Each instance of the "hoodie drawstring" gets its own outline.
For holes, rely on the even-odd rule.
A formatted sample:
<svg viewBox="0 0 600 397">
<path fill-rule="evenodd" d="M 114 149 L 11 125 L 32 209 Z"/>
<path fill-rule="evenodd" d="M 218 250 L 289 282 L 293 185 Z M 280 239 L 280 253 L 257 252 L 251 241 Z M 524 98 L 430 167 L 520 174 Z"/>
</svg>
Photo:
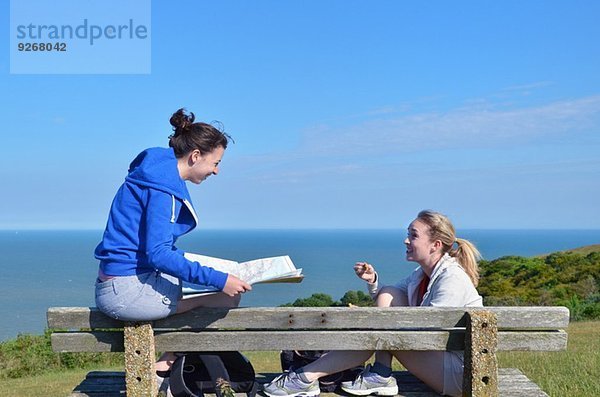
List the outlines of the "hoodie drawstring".
<svg viewBox="0 0 600 397">
<path fill-rule="evenodd" d="M 172 195 L 172 216 L 170 221 L 171 223 L 175 223 L 175 216 L 176 204 L 175 197 L 176 196 Z"/>
</svg>

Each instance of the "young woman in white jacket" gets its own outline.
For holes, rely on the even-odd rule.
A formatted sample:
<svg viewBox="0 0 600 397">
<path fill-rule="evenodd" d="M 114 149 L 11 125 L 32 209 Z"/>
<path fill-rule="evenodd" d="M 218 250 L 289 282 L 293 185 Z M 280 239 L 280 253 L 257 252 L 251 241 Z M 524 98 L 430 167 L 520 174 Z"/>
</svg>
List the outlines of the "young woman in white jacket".
<svg viewBox="0 0 600 397">
<path fill-rule="evenodd" d="M 406 246 L 406 259 L 420 264 L 413 273 L 395 285 L 382 287 L 377 273 L 371 263 L 359 262 L 354 265 L 354 270 L 358 277 L 367 282 L 367 287 L 378 307 L 403 306 L 482 307 L 482 299 L 476 289 L 479 277 L 477 262 L 480 258 L 480 254 L 473 244 L 466 240 L 457 238 L 454 227 L 447 217 L 437 212 L 427 210 L 420 212 L 415 220 L 408 226 L 408 235 L 404 242 Z M 348 393 L 361 396 L 372 394 L 390 396 L 398 394 L 397 384 L 391 373 L 392 357 L 396 357 L 410 372 L 440 394 L 458 396 L 462 395 L 463 352 L 423 351 L 378 351 L 374 365 L 368 365 L 355 381 L 342 383 L 342 389 Z M 293 372 L 283 374 L 264 388 L 266 394 L 273 397 L 315 396 L 319 394 L 318 378 L 350 368 L 366 361 L 374 353 L 367 351 L 332 351 L 314 362 Z"/>
</svg>

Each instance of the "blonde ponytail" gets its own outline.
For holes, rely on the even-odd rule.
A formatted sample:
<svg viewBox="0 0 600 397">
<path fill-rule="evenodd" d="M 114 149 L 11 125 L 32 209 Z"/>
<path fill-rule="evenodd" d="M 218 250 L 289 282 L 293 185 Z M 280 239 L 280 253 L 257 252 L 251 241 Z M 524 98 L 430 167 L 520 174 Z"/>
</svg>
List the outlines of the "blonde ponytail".
<svg viewBox="0 0 600 397">
<path fill-rule="evenodd" d="M 475 246 L 469 241 L 464 239 L 456 238 L 456 242 L 457 248 L 453 248 L 448 251 L 449 255 L 456 258 L 471 280 L 475 287 L 477 287 L 479 280 L 478 262 L 481 258 L 481 255 Z"/>
</svg>

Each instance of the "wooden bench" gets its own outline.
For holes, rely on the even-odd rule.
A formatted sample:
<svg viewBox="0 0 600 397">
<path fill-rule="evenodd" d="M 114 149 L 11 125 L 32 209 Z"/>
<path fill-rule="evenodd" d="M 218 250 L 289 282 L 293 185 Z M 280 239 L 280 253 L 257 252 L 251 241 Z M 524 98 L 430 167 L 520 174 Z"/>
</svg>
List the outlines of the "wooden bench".
<svg viewBox="0 0 600 397">
<path fill-rule="evenodd" d="M 123 396 L 126 392 L 129 397 L 152 395 L 155 388 L 154 364 L 156 351 L 209 351 L 213 350 L 270 351 L 286 349 L 309 350 L 465 350 L 464 391 L 466 396 L 548 396 L 517 369 L 497 369 L 496 351 L 558 351 L 566 349 L 569 312 L 566 307 L 487 307 L 482 309 L 414 307 L 376 308 L 281 308 L 198 309 L 151 323 L 125 323 L 111 319 L 94 308 L 49 308 L 48 313 L 48 325 L 53 331 L 51 343 L 55 352 L 125 352 L 125 373 L 111 373 L 93 372 L 74 390 L 72 396 Z M 401 396 L 436 396 L 431 390 L 407 373 L 398 373 Z"/>
</svg>

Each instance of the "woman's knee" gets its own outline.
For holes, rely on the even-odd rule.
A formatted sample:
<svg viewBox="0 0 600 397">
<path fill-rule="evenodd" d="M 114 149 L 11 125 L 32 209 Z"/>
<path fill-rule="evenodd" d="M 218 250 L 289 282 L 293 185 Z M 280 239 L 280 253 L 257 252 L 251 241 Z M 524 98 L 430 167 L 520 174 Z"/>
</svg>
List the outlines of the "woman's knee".
<svg viewBox="0 0 600 397">
<path fill-rule="evenodd" d="M 242 296 L 242 294 L 238 294 L 234 296 L 230 296 L 224 293 L 221 293 L 215 296 L 216 301 L 211 304 L 221 307 L 232 307 L 230 308 L 238 307 L 240 303 Z"/>
<path fill-rule="evenodd" d="M 391 351 L 390 353 L 411 373 L 437 392 L 441 394 L 444 389 L 444 352 L 438 351 Z"/>
<path fill-rule="evenodd" d="M 233 296 L 231 300 L 231 306 L 229 307 L 238 307 L 241 301 L 242 295 L 243 294 L 238 294 L 234 296 Z"/>
<path fill-rule="evenodd" d="M 408 302 L 407 298 L 403 292 L 399 289 L 395 287 L 391 286 L 386 286 L 381 289 L 377 296 L 376 301 L 377 307 L 405 306 L 407 306 Z"/>
<path fill-rule="evenodd" d="M 224 293 L 220 292 L 215 294 L 205 295 L 188 299 L 183 299 L 178 302 L 177 313 L 182 313 L 195 308 L 204 307 L 209 307 L 213 308 L 217 307 L 222 308 L 231 308 L 240 306 L 241 294 L 232 297 Z"/>
</svg>

